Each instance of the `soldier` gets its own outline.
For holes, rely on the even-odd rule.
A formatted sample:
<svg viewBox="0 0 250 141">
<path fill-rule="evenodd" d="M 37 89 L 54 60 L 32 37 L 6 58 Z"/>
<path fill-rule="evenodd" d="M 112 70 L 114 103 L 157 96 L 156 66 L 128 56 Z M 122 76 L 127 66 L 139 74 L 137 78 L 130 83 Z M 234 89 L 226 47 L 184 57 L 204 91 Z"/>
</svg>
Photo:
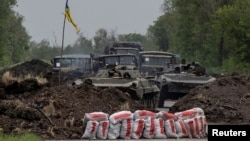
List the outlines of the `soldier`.
<svg viewBox="0 0 250 141">
<path fill-rule="evenodd" d="M 195 62 L 194 67 L 195 65 L 194 70 L 194 74 L 195 74 L 199 76 L 205 75 L 206 73 L 206 72 L 205 68 L 200 65 L 199 62 Z"/>
</svg>

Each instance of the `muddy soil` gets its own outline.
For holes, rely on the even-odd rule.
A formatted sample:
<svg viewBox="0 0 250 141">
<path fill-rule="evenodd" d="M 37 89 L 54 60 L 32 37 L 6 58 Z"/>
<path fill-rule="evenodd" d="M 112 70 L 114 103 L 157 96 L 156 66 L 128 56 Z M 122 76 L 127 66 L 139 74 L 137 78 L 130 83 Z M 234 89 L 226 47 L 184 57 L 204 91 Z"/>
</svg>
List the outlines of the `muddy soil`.
<svg viewBox="0 0 250 141">
<path fill-rule="evenodd" d="M 169 112 L 173 112 L 180 111 L 195 107 L 199 107 L 204 109 L 208 122 L 214 123 L 237 124 L 250 124 L 250 113 L 249 115 L 250 110 L 249 105 L 250 107 L 250 76 L 246 76 L 235 73 L 230 75 L 222 76 L 218 77 L 216 81 L 202 86 L 199 86 L 191 90 L 187 95 L 183 97 L 169 109 Z"/>
<path fill-rule="evenodd" d="M 155 111 L 151 109 L 147 109 L 138 101 L 132 100 L 118 89 L 112 88 L 101 89 L 88 84 L 83 84 L 79 86 L 72 86 L 67 83 L 58 83 L 58 77 L 53 73 L 51 65 L 36 59 L 31 60 L 1 71 L 1 80 L 5 80 L 0 82 L 0 128 L 2 128 L 4 133 L 21 133 L 27 131 L 33 132 L 45 139 L 80 139 L 85 128 L 82 120 L 84 117 L 85 113 L 96 112 L 101 111 L 110 114 L 122 110 L 128 110 L 133 111 L 143 109 Z M 187 95 L 182 98 L 169 109 L 169 112 L 177 112 L 195 107 L 199 107 L 203 109 L 206 115 L 208 122 L 216 123 L 237 124 L 250 124 L 250 107 L 250 77 L 237 74 L 219 76 L 216 81 L 212 83 L 194 88 Z M 32 78 L 21 81 L 10 80 L 6 81 L 2 76 L 8 70 L 13 76 L 17 76 L 31 74 L 40 76 L 45 78 L 49 81 L 44 84 L 39 83 L 37 80 Z"/>
</svg>

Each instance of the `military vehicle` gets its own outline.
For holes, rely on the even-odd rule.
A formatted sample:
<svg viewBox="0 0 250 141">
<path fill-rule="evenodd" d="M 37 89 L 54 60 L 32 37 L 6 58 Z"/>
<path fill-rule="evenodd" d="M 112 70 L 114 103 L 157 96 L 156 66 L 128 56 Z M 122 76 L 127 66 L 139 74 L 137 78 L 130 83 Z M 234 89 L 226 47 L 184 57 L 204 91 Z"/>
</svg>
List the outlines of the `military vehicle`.
<svg viewBox="0 0 250 141">
<path fill-rule="evenodd" d="M 143 76 L 150 79 L 154 79 L 156 74 L 157 73 L 165 71 L 166 72 L 174 70 L 174 68 L 176 64 L 176 59 L 175 54 L 169 52 L 159 51 L 142 51 L 139 56 L 140 60 L 140 71 Z"/>
<path fill-rule="evenodd" d="M 135 55 L 129 54 L 109 54 L 107 55 L 100 55 L 93 58 L 93 69 L 96 73 L 99 69 L 104 68 L 106 68 L 108 64 L 109 65 L 113 65 L 113 66 L 118 64 L 123 65 L 132 65 L 136 67 L 137 69 L 139 66 L 136 56 L 135 58 Z"/>
<path fill-rule="evenodd" d="M 192 68 L 186 69 L 182 69 L 190 65 L 178 64 L 173 71 L 164 72 L 156 74 L 155 80 L 157 84 L 160 89 L 160 95 L 158 105 L 159 108 L 163 108 L 165 100 L 175 101 L 189 93 L 190 90 L 200 85 L 206 84 L 212 82 L 216 80 L 216 78 L 207 74 L 202 75 L 198 75 L 196 74 L 192 71 L 189 70 Z"/>
<path fill-rule="evenodd" d="M 119 42 L 115 42 L 110 45 L 105 47 L 104 54 L 133 54 L 137 56 L 139 55 L 139 52 L 144 50 L 144 48 L 140 42 L 131 42 L 125 41 L 121 41 Z"/>
<path fill-rule="evenodd" d="M 90 55 L 91 54 L 67 54 L 60 56 L 55 56 L 51 61 L 52 65 L 53 63 L 53 68 L 54 76 L 57 77 L 60 82 L 58 83 L 65 83 L 69 82 L 71 83 L 76 79 L 85 77 L 92 72 L 92 61 Z"/>
<path fill-rule="evenodd" d="M 91 84 L 97 87 L 103 88 L 112 87 L 117 88 L 124 92 L 125 94 L 129 94 L 129 95 L 132 99 L 140 101 L 144 104 L 149 108 L 156 108 L 159 96 L 159 88 L 146 78 L 142 77 L 137 67 L 137 65 L 132 63 L 130 63 L 137 59 L 134 55 L 126 54 L 114 54 L 110 55 L 104 55 L 99 57 L 100 62 L 99 62 L 101 66 L 100 65 L 99 69 L 95 75 L 96 76 L 90 77 L 83 82 L 90 84 Z M 73 85 L 81 84 L 78 80 Z"/>
<path fill-rule="evenodd" d="M 135 55 L 136 59 L 137 57 L 137 62 L 135 62 L 139 65 L 137 67 L 139 68 L 140 67 L 139 63 L 140 65 L 139 55 L 141 51 L 144 51 L 144 48 L 140 42 L 136 42 L 122 41 L 118 41 L 120 42 L 115 42 L 110 45 L 105 47 L 104 54 L 130 54 Z"/>
</svg>

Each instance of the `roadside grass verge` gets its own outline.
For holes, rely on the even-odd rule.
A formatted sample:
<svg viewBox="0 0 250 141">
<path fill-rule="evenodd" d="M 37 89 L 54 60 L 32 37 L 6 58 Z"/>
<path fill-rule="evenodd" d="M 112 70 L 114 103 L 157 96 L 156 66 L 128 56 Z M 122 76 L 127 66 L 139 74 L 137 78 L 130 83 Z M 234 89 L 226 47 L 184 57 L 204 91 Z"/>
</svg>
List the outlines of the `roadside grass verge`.
<svg viewBox="0 0 250 141">
<path fill-rule="evenodd" d="M 43 139 L 38 136 L 32 133 L 25 133 L 17 135 L 11 134 L 6 134 L 0 133 L 0 140 L 3 141 L 43 141 L 41 140 Z"/>
</svg>

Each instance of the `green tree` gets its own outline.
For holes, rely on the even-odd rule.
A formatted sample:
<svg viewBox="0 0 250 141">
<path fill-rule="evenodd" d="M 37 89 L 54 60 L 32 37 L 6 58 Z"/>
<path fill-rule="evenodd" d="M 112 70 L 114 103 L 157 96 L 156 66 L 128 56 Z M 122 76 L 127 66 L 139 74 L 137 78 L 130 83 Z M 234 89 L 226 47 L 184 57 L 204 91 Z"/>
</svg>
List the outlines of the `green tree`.
<svg viewBox="0 0 250 141">
<path fill-rule="evenodd" d="M 33 46 L 31 46 L 32 50 L 32 54 L 30 58 L 34 59 L 33 58 L 48 60 L 52 60 L 50 59 L 55 55 L 55 51 L 54 53 L 53 49 L 50 45 L 49 41 L 47 40 L 42 40 L 41 42 L 37 44 L 38 43 L 33 43 Z"/>
<path fill-rule="evenodd" d="M 0 47 L 1 51 L 0 56 L 0 66 L 4 66 L 12 64 L 17 63 L 25 59 L 25 53 L 28 49 L 28 45 L 30 37 L 28 35 L 25 28 L 22 25 L 23 17 L 21 16 L 12 9 L 16 4 L 16 0 L 3 0 L 1 1 L 0 10 Z"/>
<path fill-rule="evenodd" d="M 25 28 L 22 25 L 23 17 L 16 13 L 15 14 L 10 16 L 8 21 L 9 21 L 8 27 L 9 31 L 9 39 L 8 41 L 10 49 L 11 49 L 9 53 L 10 53 L 10 58 L 11 64 L 20 62 L 21 61 L 25 60 L 26 56 L 26 53 L 29 48 L 29 45 L 30 37 L 27 33 Z"/>
<path fill-rule="evenodd" d="M 157 19 L 152 26 L 149 27 L 148 31 L 153 38 L 160 47 L 161 50 L 165 50 L 173 52 L 180 54 L 182 58 L 186 58 L 189 62 L 197 60 L 197 61 L 202 60 L 202 64 L 213 67 L 217 66 L 221 66 L 224 58 L 229 54 L 228 46 L 225 46 L 227 39 L 225 36 L 222 36 L 224 32 L 214 27 L 218 27 L 217 20 L 218 16 L 216 13 L 216 11 L 224 6 L 228 6 L 233 5 L 235 1 L 231 0 L 212 0 L 208 1 L 204 0 L 165 0 L 162 7 L 164 14 Z"/>
<path fill-rule="evenodd" d="M 221 62 L 223 65 L 225 69 L 236 70 L 240 70 L 244 72 L 248 72 L 249 74 L 250 63 L 249 65 L 250 59 L 249 57 L 250 53 L 249 49 L 250 43 L 250 27 L 249 23 L 250 17 L 248 14 L 250 11 L 250 0 L 235 0 L 234 4 L 225 6 L 217 10 L 216 14 L 217 18 L 215 22 L 214 23 L 214 28 L 222 38 L 223 42 L 223 43 L 219 49 L 222 55 Z"/>
<path fill-rule="evenodd" d="M 79 38 L 76 41 L 73 46 L 70 46 L 70 45 L 65 48 L 64 50 L 64 54 L 77 54 L 79 53 L 84 54 L 88 54 L 92 52 L 93 52 L 92 42 L 93 41 L 89 40 L 81 34 L 80 34 Z"/>
<path fill-rule="evenodd" d="M 158 47 L 150 37 L 148 36 L 135 33 L 131 33 L 127 34 L 122 34 L 118 35 L 118 40 L 121 41 L 137 42 L 139 42 L 144 46 L 144 50 L 158 50 Z"/>
<path fill-rule="evenodd" d="M 173 0 L 165 0 L 163 5 L 162 6 L 162 10 L 164 14 L 161 16 L 155 21 L 154 20 L 154 24 L 149 26 L 148 31 L 148 36 L 159 46 L 158 50 L 175 52 L 176 48 L 175 37 L 177 29 L 177 17 L 175 9 L 173 6 Z"/>
<path fill-rule="evenodd" d="M 143 42 L 141 41 L 145 40 L 145 36 L 144 36 L 140 34 L 135 33 L 132 33 L 128 34 L 122 34 L 118 35 L 118 40 L 120 41 L 124 41 L 139 42 Z"/>
<path fill-rule="evenodd" d="M 98 53 L 103 53 L 106 46 L 110 45 L 111 43 L 116 41 L 117 40 L 115 35 L 115 31 L 111 31 L 109 34 L 108 31 L 106 29 L 102 28 L 101 28 L 99 29 L 98 29 L 95 36 L 94 37 L 94 51 Z"/>
<path fill-rule="evenodd" d="M 168 28 L 168 24 L 169 25 L 171 26 L 172 24 L 167 21 L 169 20 L 166 20 L 168 16 L 168 14 L 166 14 L 164 15 L 159 17 L 157 21 L 155 21 L 153 26 L 150 26 L 148 30 L 149 34 L 153 34 L 155 38 L 154 37 L 154 41 L 155 41 L 158 46 L 159 44 L 159 50 L 166 51 L 170 50 L 169 49 L 170 35 L 171 37 L 170 32 L 167 32 L 173 28 Z"/>
</svg>

